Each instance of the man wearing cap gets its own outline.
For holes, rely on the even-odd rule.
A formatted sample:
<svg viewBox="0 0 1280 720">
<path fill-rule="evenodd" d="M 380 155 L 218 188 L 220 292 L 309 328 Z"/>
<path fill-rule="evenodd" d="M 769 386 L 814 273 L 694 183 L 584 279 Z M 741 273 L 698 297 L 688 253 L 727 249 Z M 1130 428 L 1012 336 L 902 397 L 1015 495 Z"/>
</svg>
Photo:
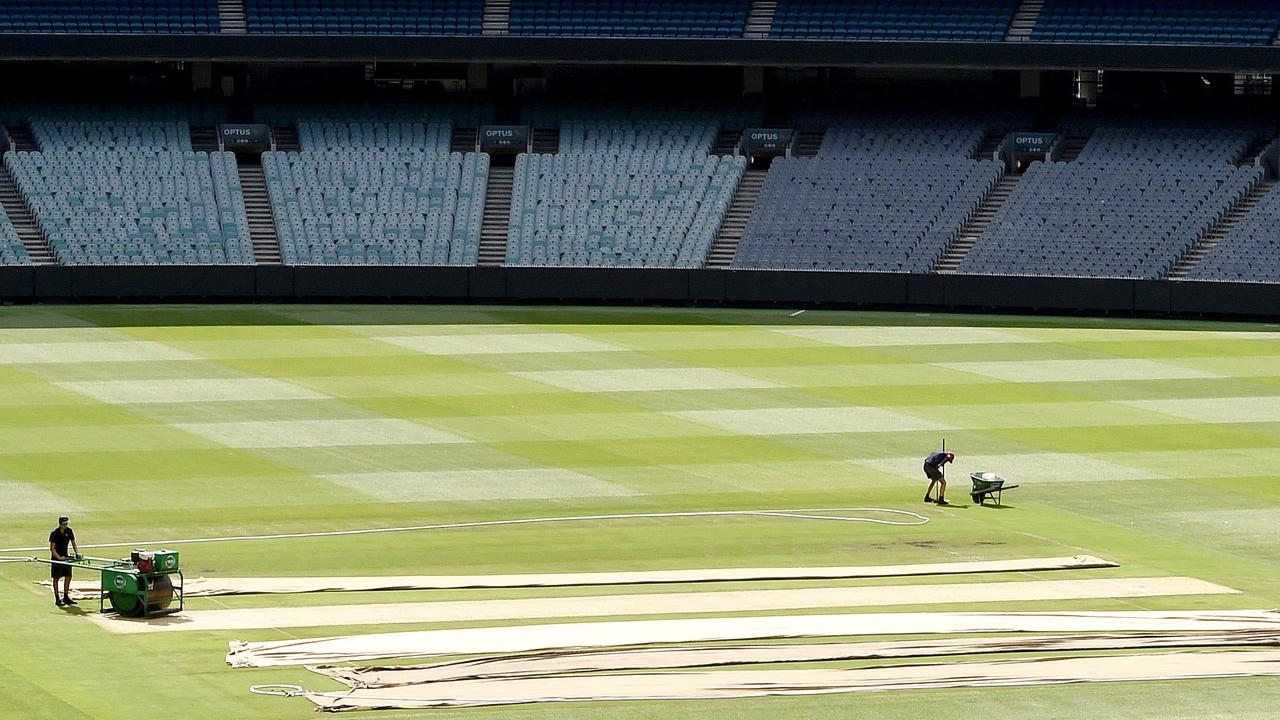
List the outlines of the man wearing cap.
<svg viewBox="0 0 1280 720">
<path fill-rule="evenodd" d="M 946 505 L 950 504 L 945 500 L 946 481 L 943 466 L 954 461 L 955 455 L 949 452 L 935 452 L 925 459 L 923 465 L 924 472 L 930 481 L 924 500 L 926 502 L 935 502 L 939 505 Z M 935 485 L 939 487 L 938 497 L 936 501 L 931 498 L 931 494 Z"/>
<path fill-rule="evenodd" d="M 55 560 L 66 561 L 79 554 L 78 546 L 67 516 L 60 516 L 58 520 L 58 527 L 53 530 L 49 537 L 51 559 Z M 70 590 L 72 570 L 69 565 L 54 563 L 50 567 L 56 606 L 60 606 L 77 604 L 70 596 Z M 59 597 L 58 582 L 59 578 L 63 578 L 63 594 Z M 69 547 L 74 551 L 72 555 L 68 555 Z"/>
</svg>

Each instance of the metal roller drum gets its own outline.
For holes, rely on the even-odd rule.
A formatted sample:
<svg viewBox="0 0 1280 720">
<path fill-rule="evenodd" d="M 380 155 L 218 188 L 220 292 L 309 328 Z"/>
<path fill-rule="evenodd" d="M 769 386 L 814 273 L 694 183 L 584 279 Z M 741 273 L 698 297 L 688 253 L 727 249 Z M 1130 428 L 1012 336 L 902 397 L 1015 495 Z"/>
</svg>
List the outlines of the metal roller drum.
<svg viewBox="0 0 1280 720">
<path fill-rule="evenodd" d="M 149 614 L 155 614 L 169 608 L 175 596 L 174 587 L 168 575 L 160 575 L 139 579 L 147 584 L 145 609 L 140 593 L 126 592 L 113 590 L 108 592 L 108 599 L 112 608 L 122 616 L 131 617 L 142 617 Z"/>
</svg>

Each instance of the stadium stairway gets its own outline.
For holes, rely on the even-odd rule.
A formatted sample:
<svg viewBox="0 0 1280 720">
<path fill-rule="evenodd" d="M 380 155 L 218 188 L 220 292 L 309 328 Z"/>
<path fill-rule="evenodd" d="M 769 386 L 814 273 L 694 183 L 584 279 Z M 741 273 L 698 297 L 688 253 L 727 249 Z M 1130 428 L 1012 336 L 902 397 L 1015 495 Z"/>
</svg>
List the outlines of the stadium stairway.
<svg viewBox="0 0 1280 720">
<path fill-rule="evenodd" d="M 482 35 L 491 36 L 504 36 L 509 34 L 510 30 L 511 0 L 485 0 L 482 18 Z"/>
<path fill-rule="evenodd" d="M 978 160 L 985 160 L 994 158 L 996 152 L 1000 147 L 1006 137 L 1006 133 L 1002 131 L 991 131 L 984 136 L 975 154 L 973 159 Z"/>
<path fill-rule="evenodd" d="M 261 165 L 242 164 L 238 167 L 244 198 L 246 218 L 249 226 L 255 264 L 281 264 L 281 253 L 275 227 L 274 216 L 267 191 L 264 172 Z"/>
<path fill-rule="evenodd" d="M 532 131 L 531 145 L 533 154 L 555 154 L 559 152 L 560 144 L 560 130 L 557 128 L 534 128 Z"/>
<path fill-rule="evenodd" d="M 743 133 L 739 130 L 721 129 L 718 132 L 712 148 L 712 154 L 722 156 L 736 154 L 736 150 Z"/>
<path fill-rule="evenodd" d="M 1017 5 L 1004 39 L 1007 42 L 1025 42 L 1030 40 L 1044 5 L 1044 0 L 1023 0 Z"/>
<path fill-rule="evenodd" d="M 506 259 L 514 176 L 514 167 L 490 165 L 478 255 L 478 266 L 502 266 Z"/>
<path fill-rule="evenodd" d="M 215 128 L 211 126 L 191 126 L 190 131 L 191 144 L 193 151 L 214 152 L 219 150 L 217 136 Z"/>
<path fill-rule="evenodd" d="M 1256 165 L 1265 151 L 1274 139 L 1265 135 L 1261 135 L 1252 142 L 1243 152 L 1237 164 L 1241 166 Z"/>
<path fill-rule="evenodd" d="M 1068 136 L 1062 139 L 1063 147 L 1056 160 L 1064 162 L 1071 162 L 1078 158 L 1089 140 L 1089 136 Z"/>
<path fill-rule="evenodd" d="M 768 172 L 764 170 L 746 169 L 744 173 L 713 245 L 709 252 L 706 267 L 713 269 L 728 269 L 732 263 L 752 212 L 758 199 Z"/>
<path fill-rule="evenodd" d="M 26 249 L 33 265 L 52 265 L 57 264 L 50 247 L 45 240 L 17 186 L 14 178 L 7 165 L 0 164 L 0 203 Z"/>
<path fill-rule="evenodd" d="M 280 126 L 272 128 L 272 135 L 274 146 L 277 151 L 300 151 L 300 146 L 297 127 L 291 125 L 289 126 Z"/>
<path fill-rule="evenodd" d="M 795 157 L 814 157 L 818 154 L 825 136 L 825 129 L 817 130 L 801 130 L 796 133 L 796 138 L 793 153 Z"/>
<path fill-rule="evenodd" d="M 777 0 L 753 0 L 750 6 L 744 30 L 744 37 L 750 39 L 765 39 L 769 38 L 778 4 Z"/>
<path fill-rule="evenodd" d="M 476 148 L 478 128 L 468 128 L 454 127 L 452 133 L 450 147 L 450 152 L 458 152 L 462 153 L 475 152 Z"/>
<path fill-rule="evenodd" d="M 1167 276 L 1167 279 L 1178 280 L 1186 278 L 1192 269 L 1196 267 L 1219 242 L 1247 216 L 1271 190 L 1277 184 L 1277 180 L 1265 179 L 1256 185 L 1234 206 L 1223 216 L 1221 220 L 1181 257 Z"/>
<path fill-rule="evenodd" d="M 243 0 L 218 0 L 217 5 L 220 33 L 224 34 L 241 35 L 247 34 L 247 18 Z"/>
<path fill-rule="evenodd" d="M 16 150 L 33 152 L 39 150 L 30 129 L 26 124 L 16 125 L 11 125 L 6 126 L 10 139 L 13 143 Z"/>
<path fill-rule="evenodd" d="M 947 274 L 954 273 L 989 225 L 997 212 L 1007 199 L 1021 176 L 1006 173 L 1000 180 L 987 194 L 967 222 L 956 235 L 934 268 L 934 272 Z"/>
</svg>

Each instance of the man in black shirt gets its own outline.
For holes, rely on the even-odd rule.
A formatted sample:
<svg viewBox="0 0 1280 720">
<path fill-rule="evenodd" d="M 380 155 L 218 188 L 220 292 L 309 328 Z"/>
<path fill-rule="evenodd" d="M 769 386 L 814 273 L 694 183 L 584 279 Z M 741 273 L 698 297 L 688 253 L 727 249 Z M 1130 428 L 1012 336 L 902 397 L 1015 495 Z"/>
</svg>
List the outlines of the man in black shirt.
<svg viewBox="0 0 1280 720">
<path fill-rule="evenodd" d="M 930 482 L 924 498 L 925 502 L 935 502 L 941 506 L 950 504 L 945 500 L 946 481 L 943 466 L 954 461 L 954 454 L 947 452 L 934 452 L 924 460 L 923 469 Z M 938 499 L 934 501 L 930 496 L 935 485 L 939 486 Z"/>
<path fill-rule="evenodd" d="M 66 561 L 79 554 L 78 546 L 67 516 L 60 516 L 58 520 L 58 527 L 53 530 L 49 537 L 51 559 L 56 560 Z M 55 563 L 50 565 L 56 606 L 65 606 L 77 604 L 70 596 L 70 590 L 72 570 L 69 565 Z M 63 579 L 63 594 L 59 597 L 58 584 L 59 577 Z M 74 551 L 72 555 L 68 555 L 69 547 Z"/>
</svg>

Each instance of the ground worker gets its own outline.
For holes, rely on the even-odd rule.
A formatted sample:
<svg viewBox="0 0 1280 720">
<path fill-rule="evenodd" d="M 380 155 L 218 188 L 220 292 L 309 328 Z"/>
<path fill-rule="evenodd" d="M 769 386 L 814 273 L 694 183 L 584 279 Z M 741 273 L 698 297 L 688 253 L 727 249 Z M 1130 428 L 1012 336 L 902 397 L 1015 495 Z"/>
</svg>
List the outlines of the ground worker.
<svg viewBox="0 0 1280 720">
<path fill-rule="evenodd" d="M 939 505 L 950 505 L 945 499 L 946 483 L 943 466 L 954 461 L 954 453 L 940 451 L 933 453 L 924 460 L 923 469 L 930 482 L 924 500 L 926 502 L 935 502 Z M 931 499 L 931 494 L 935 485 L 939 487 L 937 501 Z"/>
<path fill-rule="evenodd" d="M 49 538 L 51 559 L 65 562 L 79 556 L 79 552 L 74 533 L 69 524 L 69 518 L 61 515 L 58 519 L 58 525 L 50 534 Z M 70 565 L 59 563 L 51 563 L 51 575 L 56 605 L 60 607 L 78 604 L 70 597 L 70 590 L 72 575 L 72 569 Z M 61 577 L 63 581 L 63 593 L 59 596 L 58 581 Z M 73 552 L 68 555 L 69 547 Z"/>
</svg>

